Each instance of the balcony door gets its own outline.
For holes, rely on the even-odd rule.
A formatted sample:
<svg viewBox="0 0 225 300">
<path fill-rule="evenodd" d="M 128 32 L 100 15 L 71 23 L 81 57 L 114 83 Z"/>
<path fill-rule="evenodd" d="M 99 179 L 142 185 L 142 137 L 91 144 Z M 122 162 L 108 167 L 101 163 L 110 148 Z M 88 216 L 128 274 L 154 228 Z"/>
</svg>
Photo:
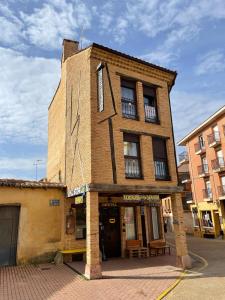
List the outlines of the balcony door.
<svg viewBox="0 0 225 300">
<path fill-rule="evenodd" d="M 224 161 L 223 154 L 222 150 L 220 150 L 216 152 L 217 157 L 218 161 L 219 167 L 224 167 Z"/>
</svg>

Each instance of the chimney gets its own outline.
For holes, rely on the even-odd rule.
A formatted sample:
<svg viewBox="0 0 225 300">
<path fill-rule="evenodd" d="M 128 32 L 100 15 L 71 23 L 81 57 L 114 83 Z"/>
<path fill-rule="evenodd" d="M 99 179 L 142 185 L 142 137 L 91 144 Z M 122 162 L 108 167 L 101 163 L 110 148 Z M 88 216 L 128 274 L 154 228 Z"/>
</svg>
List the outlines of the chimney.
<svg viewBox="0 0 225 300">
<path fill-rule="evenodd" d="M 79 42 L 66 39 L 64 39 L 63 42 L 63 49 L 62 58 L 62 62 L 66 62 L 64 61 L 69 57 L 73 55 L 77 52 L 78 52 Z"/>
</svg>

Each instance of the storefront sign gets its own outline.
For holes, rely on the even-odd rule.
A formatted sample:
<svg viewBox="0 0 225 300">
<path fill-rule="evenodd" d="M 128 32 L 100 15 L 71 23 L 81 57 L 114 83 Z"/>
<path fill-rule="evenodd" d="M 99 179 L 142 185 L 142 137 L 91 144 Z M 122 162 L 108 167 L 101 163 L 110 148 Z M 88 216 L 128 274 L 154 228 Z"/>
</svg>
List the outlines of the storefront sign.
<svg viewBox="0 0 225 300">
<path fill-rule="evenodd" d="M 123 200 L 126 201 L 146 201 L 150 203 L 160 204 L 160 200 L 159 195 L 123 195 Z"/>
<path fill-rule="evenodd" d="M 75 204 L 81 204 L 85 203 L 85 197 L 83 195 L 75 197 Z"/>
<path fill-rule="evenodd" d="M 78 195 L 85 194 L 87 191 L 88 190 L 87 185 L 84 185 L 78 188 L 76 188 L 67 192 L 67 197 L 73 197 Z"/>
<path fill-rule="evenodd" d="M 58 199 L 51 199 L 49 202 L 49 206 L 60 206 L 60 200 Z"/>
</svg>

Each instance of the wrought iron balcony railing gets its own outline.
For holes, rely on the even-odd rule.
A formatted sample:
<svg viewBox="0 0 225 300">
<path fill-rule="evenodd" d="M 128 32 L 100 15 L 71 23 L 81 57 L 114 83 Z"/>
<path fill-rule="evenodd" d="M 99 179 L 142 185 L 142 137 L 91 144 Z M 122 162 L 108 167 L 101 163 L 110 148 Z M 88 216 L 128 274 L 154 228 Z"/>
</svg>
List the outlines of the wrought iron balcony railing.
<svg viewBox="0 0 225 300">
<path fill-rule="evenodd" d="M 187 162 L 188 162 L 189 158 L 188 157 L 188 153 L 185 151 L 179 154 L 179 161 L 180 163 Z"/>
<path fill-rule="evenodd" d="M 154 123 L 158 121 L 156 110 L 156 108 L 152 106 L 146 105 L 145 106 L 145 120 L 150 122 L 154 122 Z"/>
<path fill-rule="evenodd" d="M 197 142 L 199 143 L 194 144 L 195 152 L 196 154 L 200 154 L 204 152 L 205 152 L 205 143 L 203 142 L 204 143 Z"/>
<path fill-rule="evenodd" d="M 209 172 L 208 164 L 203 164 L 197 167 L 198 169 L 198 175 L 200 176 L 204 176 L 208 174 Z"/>
<path fill-rule="evenodd" d="M 223 157 L 218 157 L 220 158 L 217 158 L 211 161 L 211 163 L 213 171 L 218 172 L 223 171 L 225 168 L 225 162 Z"/>
<path fill-rule="evenodd" d="M 212 200 L 213 196 L 211 189 L 204 189 L 202 190 L 203 194 L 203 199 Z"/>
<path fill-rule="evenodd" d="M 126 98 L 122 98 L 122 113 L 124 117 L 129 118 L 135 119 L 137 118 L 137 114 L 136 105 L 127 99 Z"/>
<path fill-rule="evenodd" d="M 170 180 L 168 169 L 168 166 L 167 161 L 159 160 L 158 161 L 154 161 L 155 171 L 155 178 L 161 180 Z"/>
<path fill-rule="evenodd" d="M 141 176 L 140 166 L 138 158 L 125 158 L 125 176 L 129 178 L 140 178 Z"/>
<path fill-rule="evenodd" d="M 220 136 L 220 132 L 218 131 L 214 131 L 214 132 L 207 136 L 209 146 L 211 147 L 215 145 L 218 145 L 221 141 Z"/>
<path fill-rule="evenodd" d="M 225 185 L 220 185 L 222 186 L 218 186 L 218 191 L 219 197 L 225 197 Z"/>
</svg>

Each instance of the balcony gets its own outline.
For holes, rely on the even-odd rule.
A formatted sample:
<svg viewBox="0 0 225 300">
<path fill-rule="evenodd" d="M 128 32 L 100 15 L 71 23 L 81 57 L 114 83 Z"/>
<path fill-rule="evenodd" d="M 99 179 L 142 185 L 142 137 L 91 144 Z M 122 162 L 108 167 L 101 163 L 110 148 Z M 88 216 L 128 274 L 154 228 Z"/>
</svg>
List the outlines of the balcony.
<svg viewBox="0 0 225 300">
<path fill-rule="evenodd" d="M 156 108 L 152 106 L 146 105 L 144 106 L 145 110 L 145 120 L 148 122 L 157 123 L 158 121 L 156 110 Z"/>
<path fill-rule="evenodd" d="M 185 151 L 179 154 L 179 163 L 182 164 L 189 161 L 188 155 L 186 151 Z"/>
<path fill-rule="evenodd" d="M 211 134 L 207 136 L 208 142 L 209 147 L 215 147 L 221 143 L 220 132 L 218 131 L 216 131 Z"/>
<path fill-rule="evenodd" d="M 179 177 L 181 184 L 190 183 L 191 181 L 190 175 L 189 174 L 185 174 L 181 176 L 179 176 Z"/>
<path fill-rule="evenodd" d="M 223 157 L 219 157 L 219 158 L 212 160 L 211 163 L 213 171 L 214 172 L 221 172 L 225 170 L 225 164 L 224 159 Z"/>
<path fill-rule="evenodd" d="M 170 180 L 170 176 L 169 175 L 167 161 L 163 161 L 164 160 L 160 161 L 154 161 L 155 171 L 155 179 L 158 180 Z"/>
<path fill-rule="evenodd" d="M 209 171 L 208 164 L 203 164 L 197 167 L 198 169 L 198 173 L 199 177 L 202 177 L 209 176 Z"/>
<path fill-rule="evenodd" d="M 185 195 L 185 200 L 187 204 L 189 204 L 193 203 L 193 199 L 192 192 L 186 192 Z"/>
<path fill-rule="evenodd" d="M 129 100 L 130 99 L 122 98 L 122 113 L 124 117 L 132 119 L 137 119 L 137 116 L 136 105 Z"/>
<path fill-rule="evenodd" d="M 205 148 L 205 143 L 201 143 L 197 142 L 199 143 L 194 144 L 195 152 L 195 154 L 201 154 L 205 153 L 206 149 Z"/>
<path fill-rule="evenodd" d="M 133 158 L 125 158 L 125 174 L 126 178 L 141 178 L 141 174 L 139 162 L 139 159 Z"/>
<path fill-rule="evenodd" d="M 222 186 L 218 186 L 218 189 L 219 199 L 223 200 L 224 198 L 225 200 L 225 185 L 220 185 Z"/>
<path fill-rule="evenodd" d="M 203 194 L 203 200 L 207 202 L 214 200 L 213 199 L 213 195 L 211 189 L 204 189 L 202 190 Z"/>
</svg>

